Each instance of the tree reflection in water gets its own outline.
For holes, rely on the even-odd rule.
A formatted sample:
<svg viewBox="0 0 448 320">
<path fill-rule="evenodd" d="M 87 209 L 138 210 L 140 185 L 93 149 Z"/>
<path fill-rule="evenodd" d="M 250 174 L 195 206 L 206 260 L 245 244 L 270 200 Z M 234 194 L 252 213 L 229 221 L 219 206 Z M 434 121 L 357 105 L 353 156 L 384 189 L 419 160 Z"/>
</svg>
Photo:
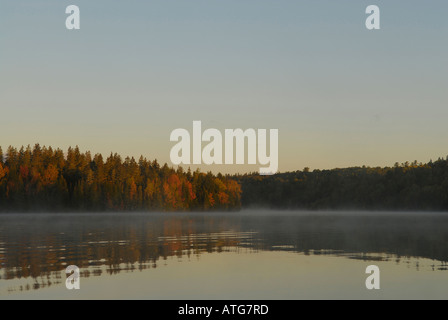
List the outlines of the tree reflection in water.
<svg viewBox="0 0 448 320">
<path fill-rule="evenodd" d="M 9 288 L 10 291 L 37 289 L 65 282 L 64 269 L 69 265 L 77 265 L 81 270 L 81 277 L 97 276 L 155 268 L 169 257 L 176 257 L 180 260 L 195 257 L 199 259 L 201 254 L 216 252 L 255 253 L 261 250 L 271 251 L 278 250 L 309 255 L 334 255 L 367 261 L 390 261 L 395 263 L 408 262 L 410 257 L 434 259 L 433 270 L 446 270 L 448 258 L 448 217 L 442 214 L 423 213 L 419 214 L 349 213 L 351 214 L 273 212 L 269 214 L 240 213 L 191 214 L 153 214 L 4 215 L 0 216 L 0 280 L 27 279 L 31 281 L 16 288 Z"/>
</svg>

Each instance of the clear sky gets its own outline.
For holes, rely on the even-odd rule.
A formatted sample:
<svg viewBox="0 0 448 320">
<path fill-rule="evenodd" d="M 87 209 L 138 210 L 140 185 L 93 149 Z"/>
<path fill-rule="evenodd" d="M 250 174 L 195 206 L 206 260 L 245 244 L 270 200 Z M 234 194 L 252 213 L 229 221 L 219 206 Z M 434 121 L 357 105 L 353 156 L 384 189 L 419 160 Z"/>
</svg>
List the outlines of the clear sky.
<svg viewBox="0 0 448 320">
<path fill-rule="evenodd" d="M 12 1 L 0 0 L 0 146 L 36 144 L 64 147 L 79 145 L 80 149 L 108 155 L 111 151 L 137 157 L 142 154 L 148 158 L 170 163 L 169 152 L 174 143 L 169 141 L 170 132 L 177 128 L 192 129 L 192 120 L 201 120 L 204 128 L 279 128 L 279 171 L 290 171 L 304 168 L 319 169 L 359 165 L 382 166 L 413 160 L 425 162 L 448 154 L 448 4 L 447 0 L 413 1 L 307 0 L 176 0 L 138 1 L 30 0 Z M 365 8 L 371 4 L 379 5 L 381 12 L 381 30 L 370 31 L 365 28 Z M 71 4 L 79 6 L 81 13 L 81 30 L 65 29 L 65 7 Z M 257 166 L 219 166 L 213 171 L 232 172 L 257 171 Z"/>
</svg>

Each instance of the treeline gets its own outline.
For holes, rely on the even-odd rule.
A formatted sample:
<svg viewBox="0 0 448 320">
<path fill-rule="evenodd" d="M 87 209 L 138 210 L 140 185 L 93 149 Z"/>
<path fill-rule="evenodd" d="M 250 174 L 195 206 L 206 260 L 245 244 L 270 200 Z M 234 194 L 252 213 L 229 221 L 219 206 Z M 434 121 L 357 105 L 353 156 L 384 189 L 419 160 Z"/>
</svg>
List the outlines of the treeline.
<svg viewBox="0 0 448 320">
<path fill-rule="evenodd" d="M 200 210 L 230 210 L 239 209 L 241 205 L 241 189 L 239 184 L 228 176 L 217 174 L 185 171 L 180 167 L 176 170 L 165 164 L 161 167 L 156 160 L 150 161 L 142 157 L 137 161 L 128 157 L 123 160 L 118 154 L 111 154 L 105 161 L 100 153 L 92 156 L 90 152 L 81 153 L 78 147 L 68 149 L 65 154 L 62 150 L 43 147 L 37 144 L 32 148 L 29 146 L 18 150 L 10 146 L 5 153 L 0 149 L 0 212 L 55 211 L 154 211 L 158 210 L 173 211 Z"/>
<path fill-rule="evenodd" d="M 243 207 L 260 207 L 282 209 L 350 209 L 373 210 L 425 210 L 448 211 L 448 156 L 447 160 L 441 159 L 424 164 L 415 162 L 411 163 L 396 164 L 392 167 L 356 167 L 341 169 L 311 171 L 307 168 L 301 171 L 282 173 L 270 176 L 261 176 L 257 174 L 251 174 L 236 176 L 236 180 L 242 185 L 242 199 Z"/>
<path fill-rule="evenodd" d="M 229 175 L 184 171 L 181 167 L 174 169 L 165 164 L 161 166 L 156 160 L 150 161 L 142 157 L 137 161 L 128 157 L 123 160 L 118 154 L 111 154 L 105 161 L 101 154 L 81 153 L 78 147 L 70 148 L 66 152 L 38 145 L 19 148 L 9 147 L 5 153 L 0 149 L 0 212 L 51 211 L 168 211 L 237 210 L 241 208 L 259 207 L 281 209 L 351 209 L 374 210 L 425 210 L 448 211 L 448 157 L 424 164 L 418 162 L 397 164 L 392 167 L 356 167 L 341 169 L 310 171 L 307 167 L 302 171 L 281 173 L 270 176 L 261 176 L 257 174 Z"/>
</svg>

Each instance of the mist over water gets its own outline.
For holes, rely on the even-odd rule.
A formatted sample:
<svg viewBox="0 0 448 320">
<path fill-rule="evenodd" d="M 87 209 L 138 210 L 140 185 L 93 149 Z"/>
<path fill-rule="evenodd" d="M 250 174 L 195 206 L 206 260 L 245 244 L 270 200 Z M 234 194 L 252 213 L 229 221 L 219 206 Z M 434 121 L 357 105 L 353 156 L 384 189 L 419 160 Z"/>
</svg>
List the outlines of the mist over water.
<svg viewBox="0 0 448 320">
<path fill-rule="evenodd" d="M 426 298 L 428 289 L 432 298 L 448 298 L 448 294 L 442 290 L 448 282 L 448 215 L 443 213 L 414 212 L 294 211 L 245 210 L 231 213 L 158 213 L 12 214 L 0 215 L 0 298 L 22 297 L 27 298 L 166 298 L 170 299 L 211 298 L 224 299 L 234 297 L 245 299 L 346 298 L 354 297 L 379 298 L 399 297 Z M 372 293 L 365 289 L 365 267 L 376 263 L 381 269 L 383 285 L 379 293 Z M 82 288 L 75 295 L 65 288 L 65 269 L 69 264 L 80 267 Z M 124 280 L 126 274 L 126 290 L 112 291 L 108 287 Z M 415 289 L 420 278 L 427 286 Z M 402 282 L 396 283 L 397 277 L 402 277 Z"/>
</svg>

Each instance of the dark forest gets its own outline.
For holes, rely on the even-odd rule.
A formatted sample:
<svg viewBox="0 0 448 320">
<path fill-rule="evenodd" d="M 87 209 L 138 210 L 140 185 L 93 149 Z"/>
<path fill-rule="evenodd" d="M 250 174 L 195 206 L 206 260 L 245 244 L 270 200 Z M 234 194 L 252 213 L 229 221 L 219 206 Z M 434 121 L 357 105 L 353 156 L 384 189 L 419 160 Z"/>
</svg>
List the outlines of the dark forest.
<svg viewBox="0 0 448 320">
<path fill-rule="evenodd" d="M 241 175 L 235 178 L 242 186 L 242 202 L 244 207 L 260 207 L 280 209 L 335 210 L 355 209 L 360 210 L 383 210 L 448 211 L 448 156 L 446 160 L 440 158 L 436 161 L 423 164 L 416 161 L 399 164 L 395 163 L 394 167 L 354 167 L 341 169 L 323 170 L 315 170 L 311 171 L 307 168 L 301 171 L 283 173 L 270 176 L 260 176 L 256 174 Z"/>
</svg>

